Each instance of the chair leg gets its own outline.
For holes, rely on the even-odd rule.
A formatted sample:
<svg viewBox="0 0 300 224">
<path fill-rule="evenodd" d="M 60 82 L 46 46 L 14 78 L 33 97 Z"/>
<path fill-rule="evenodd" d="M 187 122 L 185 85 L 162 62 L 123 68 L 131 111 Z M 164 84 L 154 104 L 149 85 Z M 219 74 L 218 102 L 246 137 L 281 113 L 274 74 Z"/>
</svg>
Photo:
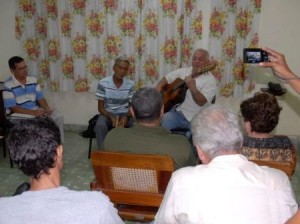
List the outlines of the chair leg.
<svg viewBox="0 0 300 224">
<path fill-rule="evenodd" d="M 91 154 L 92 142 L 93 138 L 91 137 L 90 137 L 89 142 L 89 146 L 88 155 L 88 159 L 90 159 Z"/>
<path fill-rule="evenodd" d="M 12 159 L 10 157 L 10 168 L 14 168 Z"/>
<path fill-rule="evenodd" d="M 6 158 L 6 149 L 5 140 L 3 136 L 2 137 L 2 142 L 3 146 L 2 144 L 3 150 L 3 157 Z"/>
</svg>

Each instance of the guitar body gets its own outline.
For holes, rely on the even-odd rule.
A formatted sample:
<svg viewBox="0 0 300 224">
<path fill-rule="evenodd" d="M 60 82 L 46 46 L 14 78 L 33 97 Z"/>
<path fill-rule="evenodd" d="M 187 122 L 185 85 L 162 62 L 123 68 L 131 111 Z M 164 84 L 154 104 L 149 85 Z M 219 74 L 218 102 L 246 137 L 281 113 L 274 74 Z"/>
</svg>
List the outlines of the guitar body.
<svg viewBox="0 0 300 224">
<path fill-rule="evenodd" d="M 166 85 L 163 89 L 163 98 L 164 112 L 167 112 L 172 109 L 175 105 L 180 104 L 184 101 L 187 89 L 188 89 L 185 83 L 182 79 L 178 78 L 175 81 L 170 84 Z"/>
<path fill-rule="evenodd" d="M 180 104 L 184 101 L 186 94 L 187 89 L 188 89 L 183 79 L 177 78 L 172 83 L 165 86 L 162 90 L 163 102 L 164 108 L 164 112 L 167 112 L 172 109 L 175 105 Z M 200 75 L 215 68 L 217 64 L 212 63 L 205 66 L 199 70 L 194 73 L 189 75 L 193 78 L 197 78 Z"/>
</svg>

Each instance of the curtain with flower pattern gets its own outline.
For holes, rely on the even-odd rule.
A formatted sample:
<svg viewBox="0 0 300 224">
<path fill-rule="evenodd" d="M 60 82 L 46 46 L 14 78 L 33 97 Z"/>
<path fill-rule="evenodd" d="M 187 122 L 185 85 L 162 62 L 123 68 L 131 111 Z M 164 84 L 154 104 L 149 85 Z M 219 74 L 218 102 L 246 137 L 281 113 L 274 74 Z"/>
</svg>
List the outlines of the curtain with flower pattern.
<svg viewBox="0 0 300 224">
<path fill-rule="evenodd" d="M 131 63 L 128 76 L 135 81 L 137 88 L 144 86 L 153 86 L 165 74 L 177 68 L 189 66 L 191 57 L 195 48 L 204 48 L 209 50 L 212 61 L 217 61 L 217 67 L 212 71 L 219 83 L 218 95 L 228 96 L 239 95 L 254 88 L 254 83 L 248 78 L 248 69 L 242 62 L 242 52 L 245 47 L 255 47 L 258 43 L 258 30 L 261 0 L 208 0 L 202 1 L 190 0 L 32 0 L 15 0 L 16 4 L 15 30 L 16 38 L 21 41 L 26 59 L 31 75 L 38 77 L 39 82 L 44 88 L 56 91 L 92 92 L 96 90 L 99 79 L 112 74 L 112 68 L 115 58 L 120 55 L 127 55 Z"/>
</svg>

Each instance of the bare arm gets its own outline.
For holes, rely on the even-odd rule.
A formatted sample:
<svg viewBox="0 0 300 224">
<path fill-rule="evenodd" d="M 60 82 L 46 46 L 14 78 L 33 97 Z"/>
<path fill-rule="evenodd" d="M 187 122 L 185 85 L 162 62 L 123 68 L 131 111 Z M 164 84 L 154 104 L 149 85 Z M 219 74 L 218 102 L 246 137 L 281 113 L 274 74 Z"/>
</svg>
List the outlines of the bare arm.
<svg viewBox="0 0 300 224">
<path fill-rule="evenodd" d="M 189 76 L 185 78 L 185 82 L 192 94 L 192 96 L 195 102 L 200 106 L 202 106 L 207 103 L 207 99 L 206 98 L 201 92 L 201 91 L 198 90 L 196 86 L 196 82 L 195 79 L 194 79 Z"/>
<path fill-rule="evenodd" d="M 267 48 L 263 48 L 270 56 L 270 62 L 263 62 L 259 64 L 260 66 L 265 67 L 271 67 L 274 71 L 282 80 L 287 82 L 299 95 L 300 93 L 300 78 L 296 76 L 296 74 L 292 72 L 286 62 L 285 57 L 284 55 L 271 49 Z"/>
<path fill-rule="evenodd" d="M 112 125 L 114 128 L 116 124 L 116 120 L 115 117 L 110 114 L 105 108 L 104 104 L 104 100 L 98 100 L 98 110 L 100 114 L 110 119 L 112 123 Z"/>
<path fill-rule="evenodd" d="M 26 109 L 19 106 L 13 106 L 15 107 L 11 107 L 10 110 L 12 113 L 16 113 L 27 114 L 34 116 L 46 116 L 48 114 L 46 110 L 42 109 L 38 109 L 34 110 Z"/>
<path fill-rule="evenodd" d="M 46 98 L 41 98 L 43 99 L 38 100 L 38 102 L 41 108 L 44 108 L 42 109 L 46 110 L 50 111 L 50 108 L 46 100 L 44 99 Z"/>
<path fill-rule="evenodd" d="M 286 223 L 287 224 L 299 224 L 300 222 L 300 210 L 298 210 L 296 214 L 289 219 Z"/>
</svg>

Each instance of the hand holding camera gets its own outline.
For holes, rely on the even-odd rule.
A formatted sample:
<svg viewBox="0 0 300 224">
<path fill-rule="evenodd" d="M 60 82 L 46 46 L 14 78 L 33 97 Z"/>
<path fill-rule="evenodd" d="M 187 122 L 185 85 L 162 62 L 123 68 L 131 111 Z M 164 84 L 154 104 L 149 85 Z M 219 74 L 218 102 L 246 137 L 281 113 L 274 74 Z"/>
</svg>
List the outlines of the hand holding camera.
<svg viewBox="0 0 300 224">
<path fill-rule="evenodd" d="M 287 83 L 295 90 L 300 94 L 300 77 L 297 76 L 289 67 L 285 59 L 284 55 L 271 49 L 267 48 L 261 48 L 263 49 L 255 48 L 245 48 L 243 52 L 244 62 L 245 63 L 259 63 L 259 66 L 264 67 L 268 67 L 272 69 L 274 76 L 278 78 L 280 80 Z"/>
</svg>

